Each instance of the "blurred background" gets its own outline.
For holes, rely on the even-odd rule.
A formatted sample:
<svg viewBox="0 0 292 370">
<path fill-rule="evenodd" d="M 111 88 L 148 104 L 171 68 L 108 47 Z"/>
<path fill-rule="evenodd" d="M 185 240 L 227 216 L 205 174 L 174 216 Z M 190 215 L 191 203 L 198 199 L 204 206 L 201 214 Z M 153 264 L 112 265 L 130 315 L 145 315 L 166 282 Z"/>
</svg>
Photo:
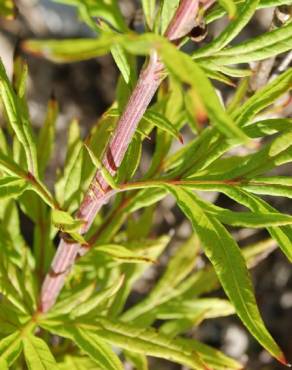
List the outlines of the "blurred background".
<svg viewBox="0 0 292 370">
<path fill-rule="evenodd" d="M 55 153 L 47 180 L 49 185 L 53 185 L 56 168 L 62 165 L 65 155 L 65 146 L 68 125 L 72 118 L 78 118 L 84 137 L 101 114 L 114 100 L 118 72 L 110 56 L 101 57 L 84 62 L 69 64 L 54 64 L 42 59 L 26 55 L 29 67 L 28 96 L 31 119 L 37 131 L 43 124 L 48 100 L 53 92 L 60 105 L 60 113 L 57 124 L 57 141 L 55 147 Z M 12 21 L 0 20 L 0 53 L 8 72 L 11 76 L 13 55 L 20 41 L 27 38 L 48 38 L 87 37 L 94 36 L 91 30 L 78 20 L 77 13 L 73 7 L 62 5 L 49 0 L 18 0 L 17 4 L 18 12 L 16 19 Z M 285 257 L 276 249 L 252 271 L 257 298 L 263 317 L 269 329 L 292 363 L 292 269 Z M 254 370 L 283 369 L 284 367 L 276 363 L 250 336 L 235 316 L 221 319 L 208 320 L 190 334 L 208 344 L 220 349 L 246 364 L 245 368 Z M 186 239 L 192 233 L 189 224 L 176 209 L 173 201 L 167 198 L 159 207 L 159 212 L 156 216 L 156 232 L 160 233 L 174 229 L 175 237 L 168 253 L 172 253 L 178 242 Z M 239 38 L 243 39 L 261 33 L 269 29 L 272 21 L 274 8 L 259 11 Z M 138 284 L 132 298 L 132 303 L 139 300 L 149 289 L 167 262 L 167 254 L 162 259 L 159 268 L 150 270 L 144 281 Z M 140 7 L 139 1 L 129 0 L 119 0 L 121 8 L 129 23 L 135 18 Z M 241 245 L 249 244 L 266 236 L 264 232 L 256 233 L 244 230 L 235 232 Z M 282 198 L 269 198 L 268 201 L 281 211 L 292 214 L 292 201 Z M 150 369 L 181 369 L 181 366 L 151 358 Z M 208 32 L 210 38 L 219 33 L 227 20 L 222 20 L 211 26 Z M 147 143 L 144 153 L 142 168 L 146 166 L 152 153 L 154 142 Z M 212 194 L 214 201 L 226 207 L 231 206 L 225 197 Z M 218 85 L 218 89 L 225 100 L 232 94 L 232 89 Z M 281 168 L 281 174 L 291 175 L 291 167 Z M 280 113 L 291 117 L 292 106 Z"/>
</svg>

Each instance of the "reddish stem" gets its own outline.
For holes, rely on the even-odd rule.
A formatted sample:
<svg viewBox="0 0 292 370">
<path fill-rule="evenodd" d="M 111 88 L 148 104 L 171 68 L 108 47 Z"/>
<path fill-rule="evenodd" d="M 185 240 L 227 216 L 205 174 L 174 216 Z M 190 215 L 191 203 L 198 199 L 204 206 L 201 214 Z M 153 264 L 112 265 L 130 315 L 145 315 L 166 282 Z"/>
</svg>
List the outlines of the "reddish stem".
<svg viewBox="0 0 292 370">
<path fill-rule="evenodd" d="M 119 121 L 117 127 L 106 151 L 103 161 L 104 165 L 113 176 L 121 163 L 134 134 L 138 124 L 155 94 L 160 84 L 162 77 L 163 65 L 159 59 L 156 52 L 153 51 L 147 66 L 140 74 L 137 84 Z M 40 305 L 39 309 L 43 312 L 47 312 L 54 304 L 64 284 L 65 279 L 74 263 L 78 253 L 83 254 L 87 251 L 76 243 L 70 243 L 62 238 L 52 263 L 50 271 L 46 277 L 41 290 Z M 98 170 L 89 188 L 77 213 L 77 217 L 85 221 L 84 225 L 80 231 L 82 235 L 89 229 L 97 213 L 100 209 L 108 200 L 111 193 L 109 188 L 101 173 Z M 194 26 L 199 7 L 200 0 L 181 0 L 179 7 L 170 23 L 165 35 L 170 40 L 176 40 L 189 33 Z"/>
</svg>

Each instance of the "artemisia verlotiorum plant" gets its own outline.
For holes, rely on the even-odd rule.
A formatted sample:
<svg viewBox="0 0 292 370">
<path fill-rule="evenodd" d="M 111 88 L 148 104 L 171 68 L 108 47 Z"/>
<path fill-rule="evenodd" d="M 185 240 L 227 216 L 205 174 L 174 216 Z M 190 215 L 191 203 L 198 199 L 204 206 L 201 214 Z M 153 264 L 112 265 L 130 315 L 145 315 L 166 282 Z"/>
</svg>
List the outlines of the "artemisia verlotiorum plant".
<svg viewBox="0 0 292 370">
<path fill-rule="evenodd" d="M 0 63 L 0 90 L 4 124 L 0 132 L 0 236 L 1 244 L 0 369 L 101 369 L 112 370 L 123 369 L 126 362 L 137 369 L 148 369 L 148 356 L 163 358 L 196 369 L 240 369 L 243 365 L 218 351 L 185 335 L 204 320 L 236 313 L 248 330 L 265 349 L 282 363 L 288 362 L 266 328 L 259 312 L 248 269 L 276 243 L 288 259 L 292 260 L 292 216 L 281 213 L 262 199 L 262 195 L 292 198 L 292 181 L 289 177 L 273 175 L 272 169 L 292 161 L 292 120 L 282 113 L 289 103 L 289 91 L 292 85 L 292 70 L 288 68 L 292 44 L 291 0 L 160 0 L 141 0 L 144 17 L 145 33 L 139 34 L 130 29 L 120 10 L 118 0 L 59 0 L 77 7 L 80 17 L 97 35 L 92 38 L 57 40 L 27 40 L 22 43 L 22 50 L 58 63 L 79 61 L 110 53 L 120 71 L 114 102 L 93 127 L 88 137 L 83 142 L 77 121 L 70 123 L 66 159 L 51 192 L 43 181 L 53 151 L 58 104 L 53 98 L 48 104 L 47 118 L 37 136 L 32 130 L 26 98 L 27 65 L 20 56 L 15 57 L 12 83 Z M 155 264 L 171 242 L 171 234 L 159 235 L 153 231 L 154 214 L 160 201 L 168 195 L 175 198 L 177 205 L 193 226 L 193 234 L 173 253 L 159 279 L 142 301 L 132 305 L 128 299 L 134 285 L 151 265 Z M 274 21 L 269 31 L 242 42 L 235 40 L 259 9 L 275 7 Z M 227 226 L 246 228 L 266 228 L 271 238 L 241 249 Z M 222 193 L 245 208 L 243 212 L 220 207 L 206 200 L 202 192 Z M 155 145 L 149 168 L 142 173 L 140 166 L 143 144 L 150 134 Z M 33 246 L 28 246 L 21 232 L 20 214 L 34 223 Z M 205 37 L 207 26 L 227 16 L 228 22 L 217 38 Z M 12 17 L 14 9 L 12 0 L 2 0 L 0 6 L 1 17 Z M 211 262 L 198 268 L 196 261 L 201 248 Z M 218 289 L 221 285 L 227 295 L 225 299 L 205 295 Z M 233 93 L 227 102 L 220 98 L 220 90 L 226 87 Z M 138 77 L 137 59 L 142 57 L 147 60 Z M 183 142 L 182 133 L 188 132 L 188 140 L 175 151 L 177 140 Z M 55 240 L 60 241 L 55 255 Z"/>
</svg>

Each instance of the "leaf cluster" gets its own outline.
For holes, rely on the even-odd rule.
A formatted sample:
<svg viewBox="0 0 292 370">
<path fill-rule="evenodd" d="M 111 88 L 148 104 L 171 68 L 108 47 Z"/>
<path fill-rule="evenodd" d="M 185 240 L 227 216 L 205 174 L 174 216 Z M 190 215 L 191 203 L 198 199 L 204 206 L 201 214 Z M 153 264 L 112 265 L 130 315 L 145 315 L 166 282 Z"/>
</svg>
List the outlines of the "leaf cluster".
<svg viewBox="0 0 292 370">
<path fill-rule="evenodd" d="M 15 58 L 13 82 L 8 78 L 4 65 L 0 61 L 0 96 L 5 124 L 0 130 L 0 293 L 0 368 L 20 370 L 25 362 L 28 369 L 95 369 L 114 370 L 123 369 L 126 360 L 139 370 L 148 370 L 148 356 L 163 358 L 196 369 L 241 369 L 242 365 L 215 349 L 184 335 L 206 320 L 236 314 L 248 330 L 265 349 L 282 363 L 286 361 L 280 349 L 268 331 L 261 317 L 249 271 L 261 258 L 278 246 L 288 259 L 292 262 L 292 216 L 280 212 L 264 200 L 263 195 L 292 198 L 292 183 L 290 177 L 273 175 L 275 169 L 292 161 L 292 120 L 272 113 L 280 109 L 292 86 L 292 69 L 288 68 L 271 79 L 263 88 L 253 93 L 248 88 L 253 75 L 251 64 L 292 50 L 292 23 L 290 19 L 280 27 L 239 43 L 235 39 L 250 21 L 258 9 L 292 4 L 290 0 L 274 0 L 220 1 L 201 15 L 209 25 L 228 14 L 229 20 L 224 30 L 210 42 L 205 42 L 188 54 L 171 44 L 163 35 L 180 1 L 141 0 L 146 33 L 138 34 L 129 29 L 116 0 L 60 0 L 60 2 L 76 6 L 80 17 L 97 35 L 92 38 L 56 40 L 27 40 L 22 44 L 23 50 L 59 63 L 80 61 L 111 53 L 120 73 L 115 101 L 92 128 L 86 140 L 82 139 L 78 122 L 74 120 L 69 124 L 65 163 L 58 171 L 54 188 L 50 190 L 44 180 L 54 149 L 58 104 L 54 98 L 48 102 L 47 113 L 41 130 L 36 134 L 32 128 L 26 96 L 27 65 L 21 57 Z M 155 99 L 141 120 L 121 165 L 114 176 L 104 167 L 102 160 L 113 131 L 137 80 L 137 58 L 143 56 L 146 60 L 154 49 L 165 66 L 164 79 Z M 154 226 L 155 213 L 161 200 L 171 195 L 194 229 L 192 235 L 178 246 L 155 284 L 141 301 L 130 306 L 131 293 L 146 271 L 156 265 L 172 242 L 171 234 L 157 235 Z M 47 313 L 41 313 L 38 302 L 42 281 L 50 266 L 55 250 L 55 241 L 59 231 L 73 243 L 79 243 L 90 251 L 77 261 L 55 306 Z M 111 207 L 104 207 L 85 236 L 80 233 L 84 221 L 73 217 L 97 169 L 111 189 Z M 231 232 L 233 228 L 266 229 L 270 238 L 242 249 Z M 223 194 L 242 207 L 240 212 L 220 207 L 206 200 L 203 192 L 214 192 Z M 140 166 L 144 141 L 155 137 L 154 153 L 147 171 L 142 172 Z M 20 218 L 24 215 L 34 223 L 33 245 L 29 246 L 22 235 Z M 223 103 L 214 85 L 215 80 L 232 90 L 232 100 Z M 0 7 L 1 16 L 12 17 L 13 2 L 5 1 Z M 202 267 L 197 267 L 203 250 L 209 261 Z M 226 298 L 215 298 L 214 293 L 222 286 Z M 234 154 L 238 148 L 244 149 L 244 154 Z M 189 141 L 181 145 L 187 132 Z M 186 36 L 180 44 L 191 42 Z"/>
</svg>

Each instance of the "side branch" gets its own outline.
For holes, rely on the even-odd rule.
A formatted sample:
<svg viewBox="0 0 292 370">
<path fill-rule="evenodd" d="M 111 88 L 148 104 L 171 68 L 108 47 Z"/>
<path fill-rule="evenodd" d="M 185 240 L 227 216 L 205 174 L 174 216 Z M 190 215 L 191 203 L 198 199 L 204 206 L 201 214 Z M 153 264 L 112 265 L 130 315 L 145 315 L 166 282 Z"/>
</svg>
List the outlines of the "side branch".
<svg viewBox="0 0 292 370">
<path fill-rule="evenodd" d="M 103 164 L 112 175 L 114 176 L 121 163 L 137 127 L 147 108 L 154 96 L 162 80 L 163 65 L 154 50 L 146 68 L 142 70 L 135 88 L 131 96 L 125 109 L 118 122 L 117 127 L 105 153 L 103 160 Z M 51 268 L 45 279 L 42 287 L 39 305 L 39 310 L 46 313 L 54 304 L 64 284 L 65 279 L 74 263 L 78 253 L 83 254 L 87 251 L 77 243 L 69 243 L 62 238 L 52 263 Z M 108 201 L 109 195 L 106 193 L 110 190 L 99 170 L 97 171 L 77 213 L 77 217 L 85 221 L 84 225 L 80 231 L 82 235 L 89 229 L 97 213 L 104 204 Z M 174 42 L 189 33 L 195 25 L 196 19 L 198 13 L 200 0 L 181 0 L 179 7 L 170 23 L 165 35 L 168 39 Z M 97 181 L 100 186 L 101 191 L 94 185 Z"/>
</svg>

